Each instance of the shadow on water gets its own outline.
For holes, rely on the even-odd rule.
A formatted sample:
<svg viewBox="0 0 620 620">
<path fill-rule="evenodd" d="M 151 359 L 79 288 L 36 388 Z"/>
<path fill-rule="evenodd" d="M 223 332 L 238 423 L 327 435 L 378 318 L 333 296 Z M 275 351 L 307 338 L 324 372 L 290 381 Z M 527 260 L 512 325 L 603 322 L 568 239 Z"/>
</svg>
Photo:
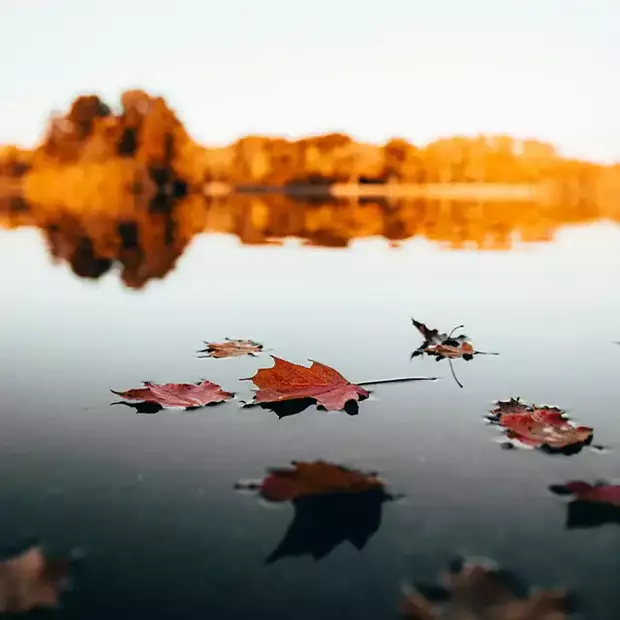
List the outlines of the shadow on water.
<svg viewBox="0 0 620 620">
<path fill-rule="evenodd" d="M 110 406 L 123 405 L 131 408 L 135 410 L 137 414 L 156 414 L 165 409 L 165 407 L 158 403 L 150 401 L 135 402 L 121 401 L 110 403 Z M 180 411 L 190 412 L 202 409 L 216 407 L 225 404 L 225 400 L 221 402 L 214 402 L 199 406 L 187 407 Z"/>
<path fill-rule="evenodd" d="M 317 404 L 315 399 L 311 398 L 302 398 L 292 400 L 270 403 L 260 403 L 255 405 L 252 403 L 243 406 L 248 407 L 257 406 L 264 410 L 270 411 L 274 413 L 281 419 L 299 414 L 315 404 L 318 411 L 325 411 L 325 408 Z M 354 416 L 359 414 L 359 402 L 352 400 L 348 400 L 345 404 L 343 411 L 349 415 Z M 362 397 L 360 400 L 364 400 Z"/>
</svg>

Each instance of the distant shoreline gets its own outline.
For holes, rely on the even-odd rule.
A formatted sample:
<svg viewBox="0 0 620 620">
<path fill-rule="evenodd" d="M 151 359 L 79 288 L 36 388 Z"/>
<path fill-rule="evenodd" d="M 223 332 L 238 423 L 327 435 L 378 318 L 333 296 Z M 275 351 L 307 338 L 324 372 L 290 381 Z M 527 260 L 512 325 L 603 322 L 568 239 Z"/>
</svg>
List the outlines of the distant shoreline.
<svg viewBox="0 0 620 620">
<path fill-rule="evenodd" d="M 254 195 L 259 196 L 280 195 L 303 199 L 319 198 L 357 201 L 370 199 L 385 200 L 396 200 L 411 199 L 494 202 L 534 202 L 543 201 L 549 192 L 548 184 L 455 183 L 407 184 L 345 184 L 317 185 L 305 184 L 281 186 L 255 185 L 235 185 L 219 182 L 211 182 L 204 185 L 201 191 L 189 191 L 190 195 L 202 195 L 206 197 L 223 198 L 236 195 Z M 7 199 L 20 197 L 28 200 L 30 192 L 16 179 L 0 179 L 0 198 Z M 121 194 L 125 193 L 121 188 L 117 188 Z M 126 195 L 132 195 L 129 190 Z"/>
<path fill-rule="evenodd" d="M 235 186 L 225 183 L 214 182 L 205 184 L 202 192 L 207 196 L 225 196 L 237 194 L 254 194 L 259 195 L 272 194 L 287 195 L 299 197 L 325 197 L 349 199 L 372 198 L 402 199 L 407 198 L 461 200 L 535 201 L 541 199 L 543 192 L 542 185 L 538 184 L 461 183 L 444 183 L 416 184 L 397 183 L 385 184 L 347 184 L 341 183 L 319 186 L 313 185 L 263 186 Z"/>
</svg>

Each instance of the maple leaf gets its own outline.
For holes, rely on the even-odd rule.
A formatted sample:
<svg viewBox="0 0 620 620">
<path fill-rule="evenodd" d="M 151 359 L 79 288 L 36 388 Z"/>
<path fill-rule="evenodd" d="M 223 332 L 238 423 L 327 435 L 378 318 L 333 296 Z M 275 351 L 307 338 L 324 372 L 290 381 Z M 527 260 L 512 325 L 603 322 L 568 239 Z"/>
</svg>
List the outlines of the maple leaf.
<svg viewBox="0 0 620 620">
<path fill-rule="evenodd" d="M 416 584 L 405 589 L 405 598 L 401 606 L 401 614 L 409 620 L 437 620 L 441 619 L 460 620 L 492 619 L 529 620 L 564 620 L 574 609 L 576 600 L 565 590 L 540 591 L 530 595 L 526 594 L 515 577 L 488 560 L 466 560 L 458 558 L 442 576 L 441 585 L 428 585 Z"/>
<path fill-rule="evenodd" d="M 508 401 L 497 401 L 494 408 L 487 419 L 493 423 L 501 426 L 505 429 L 506 437 L 511 441 L 530 447 L 539 448 L 551 453 L 558 452 L 566 454 L 574 454 L 578 452 L 586 445 L 591 443 L 593 436 L 593 428 L 573 425 L 566 416 L 566 412 L 556 407 L 527 405 L 518 399 L 512 398 Z"/>
<path fill-rule="evenodd" d="M 218 385 L 206 380 L 195 384 L 179 383 L 155 384 L 148 382 L 144 382 L 145 387 L 132 389 L 124 391 L 110 391 L 124 399 L 132 401 L 139 401 L 158 404 L 163 408 L 196 408 L 225 401 L 235 395 L 225 391 Z"/>
<path fill-rule="evenodd" d="M 68 559 L 62 559 L 52 560 L 47 558 L 40 546 L 33 546 L 19 554 L 0 563 L 0 613 L 24 613 L 35 609 L 57 607 L 59 603 L 60 594 L 67 584 L 70 564 Z"/>
<path fill-rule="evenodd" d="M 468 338 L 464 335 L 452 336 L 455 331 L 463 327 L 463 325 L 459 325 L 453 328 L 450 333 L 441 333 L 436 329 L 431 329 L 426 325 L 412 318 L 412 323 L 421 334 L 424 339 L 423 343 L 411 354 L 410 359 L 420 356 L 425 355 L 432 357 L 438 362 L 444 359 L 448 359 L 452 376 L 461 389 L 463 386 L 456 376 L 452 363 L 452 359 L 464 359 L 466 362 L 472 360 L 475 355 L 497 355 L 497 353 L 484 352 L 475 350 Z"/>
<path fill-rule="evenodd" d="M 452 336 L 455 331 L 463 327 L 463 325 L 459 325 L 455 327 L 448 333 L 441 333 L 436 329 L 431 329 L 423 323 L 412 318 L 412 322 L 424 338 L 424 342 L 411 354 L 411 358 L 425 354 L 435 357 L 437 361 L 446 358 L 451 359 L 462 358 L 469 362 L 476 355 L 497 355 L 497 353 L 492 353 L 475 350 L 468 337 L 463 334 L 456 336 Z"/>
<path fill-rule="evenodd" d="M 384 489 L 384 483 L 377 477 L 376 473 L 366 473 L 337 464 L 318 460 L 313 462 L 292 462 L 292 467 L 270 469 L 267 476 L 257 485 L 246 487 L 256 489 L 264 499 L 275 502 L 280 502 L 293 500 L 303 496 L 336 493 L 355 493 L 375 489 Z"/>
<path fill-rule="evenodd" d="M 548 488 L 557 495 L 571 496 L 572 500 L 568 505 L 568 510 L 566 526 L 570 529 L 599 526 L 608 523 L 615 523 L 620 525 L 620 485 L 600 481 L 593 484 L 582 481 L 570 481 L 561 485 L 552 485 Z"/>
<path fill-rule="evenodd" d="M 384 484 L 375 473 L 368 473 L 323 461 L 310 462 L 293 462 L 292 467 L 271 469 L 262 481 L 238 483 L 237 488 L 256 490 L 262 498 L 272 502 L 292 502 L 295 512 L 294 517 L 283 539 L 266 559 L 266 563 L 272 563 L 285 556 L 311 555 L 316 560 L 323 558 L 341 543 L 347 541 L 360 551 L 380 527 L 383 503 L 396 498 L 385 491 Z"/>
<path fill-rule="evenodd" d="M 254 376 L 241 380 L 252 380 L 258 388 L 254 398 L 254 404 L 279 402 L 289 400 L 296 400 L 306 398 L 312 398 L 326 410 L 337 411 L 344 409 L 347 401 L 357 401 L 369 397 L 369 392 L 358 385 L 352 384 L 334 369 L 314 360 L 309 368 L 282 359 L 272 355 L 274 367 L 259 369 Z"/>
<path fill-rule="evenodd" d="M 207 347 L 198 353 L 206 353 L 203 357 L 222 358 L 242 356 L 245 355 L 256 356 L 263 351 L 263 345 L 257 342 L 250 340 L 243 340 L 226 338 L 225 342 L 217 343 L 203 342 Z"/>
</svg>

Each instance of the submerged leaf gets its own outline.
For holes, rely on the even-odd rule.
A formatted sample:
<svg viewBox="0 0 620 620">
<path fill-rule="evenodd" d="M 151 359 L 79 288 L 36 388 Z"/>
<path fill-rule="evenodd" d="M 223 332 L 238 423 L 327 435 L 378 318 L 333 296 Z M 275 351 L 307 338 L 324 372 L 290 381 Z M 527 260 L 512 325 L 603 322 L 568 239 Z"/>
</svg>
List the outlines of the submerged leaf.
<svg viewBox="0 0 620 620">
<path fill-rule="evenodd" d="M 309 368 L 304 366 L 287 361 L 272 355 L 274 367 L 259 369 L 254 376 L 243 380 L 252 380 L 259 389 L 255 394 L 254 403 L 268 403 L 307 398 L 312 398 L 327 410 L 338 411 L 344 409 L 347 401 L 357 401 L 369 397 L 369 392 L 360 386 L 351 383 L 334 369 L 314 360 Z"/>
<path fill-rule="evenodd" d="M 591 427 L 573 425 L 566 417 L 566 412 L 556 407 L 529 405 L 521 402 L 519 398 L 512 398 L 508 401 L 497 401 L 495 407 L 488 418 L 492 422 L 504 428 L 508 439 L 526 446 L 543 449 L 549 452 L 562 452 L 566 454 L 572 454 L 578 452 L 586 445 L 591 443 L 593 436 L 593 431 Z"/>
<path fill-rule="evenodd" d="M 57 607 L 62 590 L 66 587 L 69 573 L 69 559 L 50 560 L 46 557 L 40 547 L 34 546 L 11 558 L 0 563 L 0 613 L 24 613 L 35 609 Z"/>
<path fill-rule="evenodd" d="M 132 389 L 124 391 L 110 391 L 126 400 L 156 403 L 165 408 L 190 408 L 201 407 L 209 404 L 223 402 L 235 395 L 225 391 L 218 385 L 206 380 L 195 384 L 179 383 L 155 384 L 148 382 L 144 382 L 145 387 Z"/>
<path fill-rule="evenodd" d="M 226 337 L 225 342 L 217 343 L 205 342 L 206 348 L 198 352 L 205 353 L 204 357 L 221 358 L 234 357 L 246 355 L 255 356 L 262 352 L 264 346 L 257 342 L 250 340 L 230 339 Z"/>
<path fill-rule="evenodd" d="M 459 559 L 442 577 L 442 586 L 428 586 L 416 585 L 405 590 L 405 598 L 401 606 L 402 615 L 409 620 L 437 620 L 441 619 L 462 620 L 563 620 L 573 611 L 574 602 L 568 592 L 562 590 L 550 591 L 539 591 L 530 595 L 524 593 L 515 578 L 508 572 L 487 561 L 467 561 Z"/>
</svg>

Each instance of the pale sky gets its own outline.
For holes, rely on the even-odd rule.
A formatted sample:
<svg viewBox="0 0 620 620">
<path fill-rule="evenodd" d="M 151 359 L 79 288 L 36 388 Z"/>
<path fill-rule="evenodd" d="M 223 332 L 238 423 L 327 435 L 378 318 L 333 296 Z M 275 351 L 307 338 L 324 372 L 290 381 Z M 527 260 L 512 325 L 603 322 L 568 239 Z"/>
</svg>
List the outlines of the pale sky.
<svg viewBox="0 0 620 620">
<path fill-rule="evenodd" d="M 123 90 L 137 87 L 165 96 L 197 141 L 207 144 L 225 144 L 244 134 L 275 134 L 293 137 L 342 130 L 361 140 L 381 142 L 396 134 L 418 144 L 452 134 L 502 133 L 551 141 L 566 155 L 605 161 L 620 160 L 620 0 L 296 0 L 109 0 L 98 3 L 81 0 L 0 0 L 0 143 L 30 145 L 37 141 L 52 110 L 64 110 L 77 94 L 95 92 L 115 107 Z"/>
</svg>

